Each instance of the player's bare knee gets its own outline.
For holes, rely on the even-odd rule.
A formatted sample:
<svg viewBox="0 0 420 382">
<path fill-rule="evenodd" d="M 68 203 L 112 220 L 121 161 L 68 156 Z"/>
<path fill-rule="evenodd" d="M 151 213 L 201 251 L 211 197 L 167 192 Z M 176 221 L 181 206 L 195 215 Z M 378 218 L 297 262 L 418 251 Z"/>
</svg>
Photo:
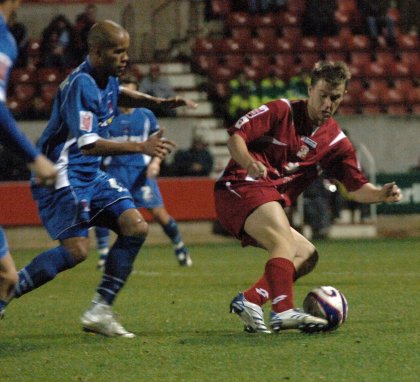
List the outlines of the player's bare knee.
<svg viewBox="0 0 420 382">
<path fill-rule="evenodd" d="M 89 252 L 89 248 L 85 241 L 75 241 L 70 244 L 64 245 L 66 249 L 76 262 L 76 263 L 80 263 L 87 259 Z"/>
<path fill-rule="evenodd" d="M 147 236 L 149 229 L 148 223 L 142 218 L 138 218 L 133 222 L 130 223 L 132 224 L 124 224 L 121 228 L 121 232 L 124 236 L 145 237 Z"/>
</svg>

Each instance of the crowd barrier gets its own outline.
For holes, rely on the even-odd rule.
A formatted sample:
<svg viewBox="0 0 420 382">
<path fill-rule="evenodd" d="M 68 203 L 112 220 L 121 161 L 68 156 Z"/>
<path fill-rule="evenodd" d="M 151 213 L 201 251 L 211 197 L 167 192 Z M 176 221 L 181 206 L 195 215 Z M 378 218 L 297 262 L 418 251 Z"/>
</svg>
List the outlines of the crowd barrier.
<svg viewBox="0 0 420 382">
<path fill-rule="evenodd" d="M 168 212 L 178 221 L 213 220 L 216 218 L 213 195 L 214 178 L 160 178 L 159 183 L 160 189 Z M 32 197 L 28 182 L 2 182 L 0 185 L 0 225 L 9 226 L 41 225 L 36 205 Z M 151 215 L 146 211 L 141 210 L 147 220 L 151 221 Z"/>
</svg>

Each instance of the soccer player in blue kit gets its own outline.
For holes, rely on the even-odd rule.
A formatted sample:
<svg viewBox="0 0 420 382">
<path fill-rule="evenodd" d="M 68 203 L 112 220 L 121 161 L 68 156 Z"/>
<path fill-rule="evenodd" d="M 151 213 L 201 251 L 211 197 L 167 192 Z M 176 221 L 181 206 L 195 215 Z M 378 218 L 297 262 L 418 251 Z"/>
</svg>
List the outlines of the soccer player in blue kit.
<svg viewBox="0 0 420 382">
<path fill-rule="evenodd" d="M 179 265 L 188 267 L 192 265 L 191 257 L 181 237 L 177 223 L 168 213 L 164 205 L 156 177 L 159 175 L 161 161 L 160 157 L 153 157 L 143 154 L 136 155 L 126 155 L 107 157 L 102 161 L 107 173 L 116 179 L 130 191 L 138 208 L 146 208 L 152 213 L 154 220 L 160 224 L 163 230 L 172 242 Z M 109 128 L 109 139 L 117 141 L 133 141 L 142 142 L 152 135 L 158 132 L 160 128 L 155 115 L 151 110 L 144 108 L 120 108 L 120 113 L 113 121 Z M 103 269 L 109 249 L 109 230 L 104 227 L 95 227 L 97 246 L 100 257 L 97 268 Z M 138 84 L 136 78 L 132 76 L 124 76 L 121 80 L 121 85 L 132 90 L 138 90 Z"/>
<path fill-rule="evenodd" d="M 57 172 L 53 164 L 45 156 L 41 154 L 18 128 L 12 115 L 6 105 L 6 95 L 9 77 L 14 63 L 17 57 L 17 52 L 16 43 L 7 26 L 7 21 L 12 13 L 20 6 L 20 0 L 0 0 L 0 144 L 6 145 L 27 162 L 29 167 L 36 177 L 38 183 L 48 183 L 53 181 Z M 7 241 L 3 230 L 0 225 L 0 319 L 3 317 L 6 304 L 12 296 L 14 287 L 18 279 L 16 270 L 12 256 L 9 250 Z"/>
<path fill-rule="evenodd" d="M 49 188 L 33 185 L 33 194 L 38 206 L 42 221 L 52 238 L 59 240 L 59 245 L 37 256 L 26 266 L 18 272 L 19 280 L 15 288 L 15 297 L 19 297 L 55 278 L 56 274 L 71 268 L 86 259 L 89 252 L 88 228 L 92 226 L 105 226 L 115 231 L 118 236 L 108 255 L 104 272 L 90 306 L 82 316 L 81 321 L 84 330 L 111 336 L 134 338 L 135 334 L 126 330 L 115 318 L 111 306 L 130 274 L 135 259 L 147 235 L 148 224 L 136 208 L 129 191 L 110 176 L 100 170 L 101 156 L 142 153 L 163 158 L 172 150 L 174 143 L 163 138 L 162 131 L 143 142 L 117 142 L 108 140 L 108 127 L 117 113 L 118 107 L 146 107 L 156 104 L 172 107 L 184 106 L 195 107 L 194 103 L 179 97 L 161 99 L 120 87 L 118 77 L 122 75 L 128 63 L 129 33 L 113 21 L 106 20 L 94 24 L 88 35 L 89 52 L 87 59 L 64 80 L 56 94 L 51 118 L 38 143 L 42 152 L 55 163 L 58 173 L 54 187 Z"/>
</svg>

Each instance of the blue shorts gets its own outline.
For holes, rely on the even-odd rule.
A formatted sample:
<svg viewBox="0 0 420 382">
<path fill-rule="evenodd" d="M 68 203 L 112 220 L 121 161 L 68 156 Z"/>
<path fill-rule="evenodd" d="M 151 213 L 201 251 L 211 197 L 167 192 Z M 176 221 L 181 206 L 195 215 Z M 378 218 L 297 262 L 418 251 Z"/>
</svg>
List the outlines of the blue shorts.
<svg viewBox="0 0 420 382">
<path fill-rule="evenodd" d="M 131 195 L 127 189 L 119 184 L 112 178 L 105 173 L 102 174 L 85 186 L 81 187 L 68 186 L 57 190 L 52 190 L 48 188 L 36 186 L 32 188 L 33 195 L 38 204 L 39 213 L 43 224 L 52 238 L 62 240 L 73 237 L 88 237 L 88 227 L 97 225 L 106 227 L 118 232 L 117 218 L 126 210 L 132 208 L 136 208 Z"/>
<path fill-rule="evenodd" d="M 9 251 L 9 249 L 5 233 L 1 226 L 0 227 L 0 259 L 4 257 Z"/>
<path fill-rule="evenodd" d="M 129 190 L 134 199 L 136 207 L 150 209 L 164 206 L 163 205 L 163 201 L 158 184 L 157 180 L 153 178 L 151 179 L 146 177 L 146 172 L 144 168 L 142 169 L 132 166 L 127 166 L 123 167 L 117 166 L 109 166 L 106 171 L 110 175 L 115 178 Z"/>
</svg>

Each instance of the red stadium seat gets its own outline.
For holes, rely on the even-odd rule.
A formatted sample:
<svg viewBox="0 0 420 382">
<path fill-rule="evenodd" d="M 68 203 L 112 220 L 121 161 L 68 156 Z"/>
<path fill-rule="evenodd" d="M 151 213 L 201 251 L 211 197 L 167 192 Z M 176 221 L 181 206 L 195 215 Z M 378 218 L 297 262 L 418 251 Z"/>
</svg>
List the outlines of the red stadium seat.
<svg viewBox="0 0 420 382">
<path fill-rule="evenodd" d="M 384 67 L 386 68 L 386 72 L 389 76 L 398 78 L 399 77 L 408 77 L 412 75 L 413 75 L 411 67 L 407 64 L 403 62 L 395 61 L 391 61 Z"/>
<path fill-rule="evenodd" d="M 397 104 L 404 104 L 405 102 L 405 96 L 399 89 L 395 88 L 387 88 L 389 89 L 384 89 L 381 93 L 380 98 L 382 102 L 384 105 Z"/>
<path fill-rule="evenodd" d="M 400 34 L 397 38 L 397 43 L 400 49 L 403 50 L 414 50 L 419 48 L 419 39 L 417 35 L 405 34 Z"/>
<path fill-rule="evenodd" d="M 245 47 L 245 51 L 248 53 L 252 53 L 253 54 L 258 53 L 263 54 L 267 53 L 271 51 L 271 47 L 268 42 L 267 42 L 260 38 L 252 38 Z"/>
<path fill-rule="evenodd" d="M 351 52 L 359 50 L 360 51 L 368 51 L 370 48 L 370 43 L 369 38 L 365 35 L 355 34 L 348 37 L 348 48 Z"/>
<path fill-rule="evenodd" d="M 36 81 L 36 74 L 34 71 L 22 68 L 17 68 L 12 71 L 10 81 L 11 85 L 15 84 L 16 83 L 35 83 Z"/>
<path fill-rule="evenodd" d="M 252 36 L 252 29 L 249 27 L 242 26 L 238 27 L 232 27 L 230 31 L 231 32 L 231 36 L 233 39 L 240 40 L 246 40 L 251 38 Z"/>
<path fill-rule="evenodd" d="M 7 101 L 8 106 L 13 115 L 18 118 L 25 115 L 25 114 L 31 110 L 32 104 L 26 100 L 21 100 L 15 97 L 9 97 Z"/>
<path fill-rule="evenodd" d="M 236 74 L 236 72 L 232 69 L 226 66 L 223 66 L 219 65 L 216 67 L 211 69 L 209 73 L 210 76 L 213 81 L 220 82 L 226 82 L 232 79 Z"/>
<path fill-rule="evenodd" d="M 382 94 L 388 90 L 389 86 L 388 87 L 388 82 L 386 79 L 374 78 L 368 80 L 368 88 L 378 94 Z"/>
<path fill-rule="evenodd" d="M 289 68 L 293 66 L 295 62 L 295 58 L 294 55 L 290 54 L 276 54 L 274 57 L 275 66 L 281 68 L 285 69 Z"/>
<path fill-rule="evenodd" d="M 344 26 L 349 25 L 351 20 L 351 12 L 346 10 L 340 9 L 338 9 L 335 13 L 335 19 L 338 23 L 339 25 Z"/>
<path fill-rule="evenodd" d="M 216 53 L 217 49 L 216 48 L 216 43 L 215 39 L 205 38 L 197 38 L 195 41 L 193 48 L 193 52 L 195 55 L 206 54 L 212 54 Z"/>
<path fill-rule="evenodd" d="M 361 68 L 363 75 L 368 78 L 377 77 L 385 77 L 386 73 L 386 69 L 381 63 L 377 62 L 373 61 L 375 62 L 370 62 L 366 65 Z"/>
<path fill-rule="evenodd" d="M 302 53 L 297 56 L 297 60 L 303 69 L 312 69 L 315 63 L 319 61 L 320 57 L 318 53 Z"/>
<path fill-rule="evenodd" d="M 225 82 L 218 82 L 216 83 L 215 84 L 215 91 L 218 98 L 223 99 L 227 99 L 229 95 L 229 85 Z"/>
<path fill-rule="evenodd" d="M 277 31 L 275 28 L 271 27 L 257 27 L 256 29 L 256 33 L 257 37 L 261 39 L 267 43 L 273 44 L 278 37 Z"/>
<path fill-rule="evenodd" d="M 355 105 L 345 104 L 344 103 L 339 107 L 338 112 L 338 114 L 341 115 L 352 115 L 357 114 L 358 110 L 356 106 Z"/>
<path fill-rule="evenodd" d="M 407 115 L 408 113 L 409 108 L 404 104 L 399 104 L 391 105 L 393 104 L 389 105 L 388 105 L 386 109 L 387 110 L 387 114 L 391 115 L 400 116 Z"/>
<path fill-rule="evenodd" d="M 254 15 L 252 18 L 252 24 L 255 28 L 262 27 L 268 27 L 277 28 L 279 24 L 279 22 L 278 18 L 275 14 L 271 13 L 266 13 L 268 14 L 258 15 Z"/>
<path fill-rule="evenodd" d="M 303 52 L 316 52 L 319 50 L 320 46 L 319 41 L 316 37 L 308 36 L 303 36 L 297 46 L 298 51 Z"/>
<path fill-rule="evenodd" d="M 365 115 L 376 115 L 383 114 L 383 110 L 381 106 L 377 105 L 363 105 L 361 108 L 361 113 Z"/>
<path fill-rule="evenodd" d="M 324 52 L 328 52 L 333 51 L 333 52 L 342 51 L 346 48 L 346 43 L 338 36 L 327 36 L 322 38 L 321 45 L 322 49 Z"/>
<path fill-rule="evenodd" d="M 219 64 L 219 57 L 210 55 L 201 55 L 194 57 L 194 62 L 198 67 L 198 71 L 204 73 L 208 72 L 210 70 L 215 67 Z"/>
<path fill-rule="evenodd" d="M 243 40 L 245 41 L 229 38 L 221 40 L 220 45 L 220 49 L 221 53 L 226 54 L 238 54 L 243 53 L 244 49 L 247 45 L 247 40 Z"/>
<path fill-rule="evenodd" d="M 62 72 L 58 69 L 52 68 L 40 68 L 37 72 L 38 82 L 42 84 L 47 83 L 55 83 L 60 82 L 63 78 Z"/>
<path fill-rule="evenodd" d="M 380 98 L 380 93 L 375 89 L 368 89 L 364 91 L 359 95 L 360 103 L 363 105 L 372 105 L 379 104 Z"/>
<path fill-rule="evenodd" d="M 295 49 L 295 45 L 293 40 L 291 40 L 284 38 L 280 38 L 275 40 L 274 46 L 271 47 L 272 51 L 275 53 L 291 54 Z"/>
<path fill-rule="evenodd" d="M 27 101 L 32 100 L 36 93 L 36 89 L 35 85 L 28 83 L 19 83 L 13 86 L 13 96 L 17 99 L 21 101 Z"/>
<path fill-rule="evenodd" d="M 296 41 L 300 40 L 301 36 L 301 28 L 297 26 L 283 26 L 281 29 L 281 35 L 282 37 L 291 41 Z"/>
<path fill-rule="evenodd" d="M 347 62 L 348 60 L 348 54 L 344 52 L 325 52 L 325 59 L 329 61 L 340 61 Z"/>
<path fill-rule="evenodd" d="M 252 20 L 252 18 L 248 13 L 244 12 L 231 12 L 229 14 L 226 22 L 228 27 L 235 27 L 233 26 L 239 27 L 241 26 L 250 27 L 253 25 Z"/>
<path fill-rule="evenodd" d="M 353 51 L 355 52 L 351 52 L 350 59 L 352 64 L 359 67 L 364 67 L 371 63 L 371 53 L 367 51 L 363 51 L 359 52 L 357 51 Z"/>
<path fill-rule="evenodd" d="M 228 0 L 211 0 L 211 10 L 213 15 L 217 17 L 226 17 L 231 11 L 230 1 Z"/>
<path fill-rule="evenodd" d="M 261 54 L 254 54 L 249 57 L 250 65 L 259 70 L 267 70 L 272 64 L 273 59 L 270 56 Z"/>
<path fill-rule="evenodd" d="M 226 54 L 223 59 L 226 66 L 234 70 L 234 71 L 238 71 L 241 70 L 244 65 L 244 56 L 240 54 Z"/>
<path fill-rule="evenodd" d="M 263 71 L 263 72 L 254 67 L 250 66 L 245 66 L 243 69 L 243 71 L 246 77 L 254 81 L 260 81 L 263 75 L 263 74 L 267 74 Z"/>
<path fill-rule="evenodd" d="M 285 12 L 281 12 L 279 16 L 279 23 L 280 25 L 289 26 L 300 26 L 300 20 L 297 14 L 295 14 L 287 11 Z"/>
</svg>

